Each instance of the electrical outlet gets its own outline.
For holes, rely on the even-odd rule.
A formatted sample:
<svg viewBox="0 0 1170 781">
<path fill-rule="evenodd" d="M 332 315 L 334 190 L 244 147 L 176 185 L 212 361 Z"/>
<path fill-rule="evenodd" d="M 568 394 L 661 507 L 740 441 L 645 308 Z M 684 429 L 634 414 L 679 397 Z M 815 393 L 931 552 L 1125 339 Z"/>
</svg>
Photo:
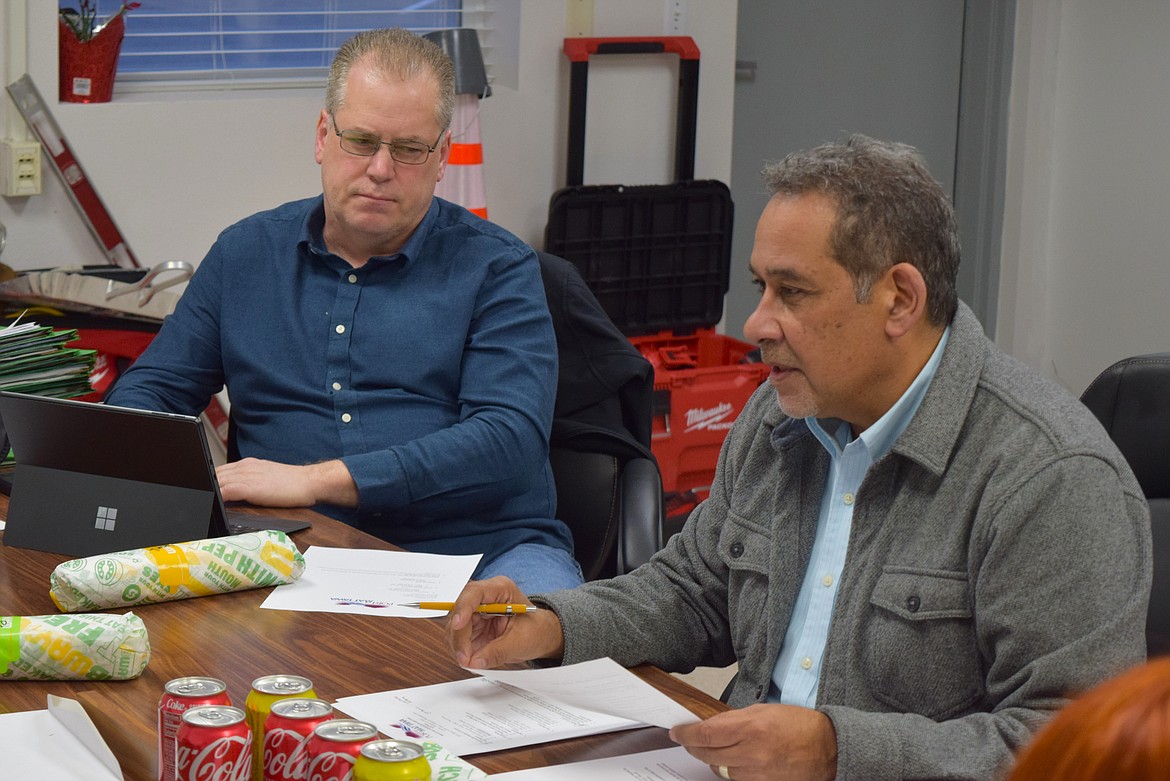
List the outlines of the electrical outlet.
<svg viewBox="0 0 1170 781">
<path fill-rule="evenodd" d="M 41 168 L 41 147 L 38 141 L 19 141 L 5 138 L 0 146 L 0 194 L 11 197 L 38 195 L 42 192 Z"/>
<path fill-rule="evenodd" d="M 667 0 L 665 7 L 666 18 L 665 23 L 666 35 L 687 35 L 688 0 Z"/>
</svg>

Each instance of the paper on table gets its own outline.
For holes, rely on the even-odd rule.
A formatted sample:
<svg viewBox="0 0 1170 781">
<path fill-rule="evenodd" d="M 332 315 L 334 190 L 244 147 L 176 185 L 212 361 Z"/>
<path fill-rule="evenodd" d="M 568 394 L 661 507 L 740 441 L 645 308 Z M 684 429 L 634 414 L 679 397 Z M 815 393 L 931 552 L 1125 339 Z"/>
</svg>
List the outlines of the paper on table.
<svg viewBox="0 0 1170 781">
<path fill-rule="evenodd" d="M 699 722 L 699 718 L 665 694 L 609 658 L 602 658 L 572 665 L 539 669 L 507 670 L 468 670 L 489 679 L 512 685 L 574 707 L 604 713 L 666 728 L 678 725 Z"/>
<path fill-rule="evenodd" d="M 710 781 L 714 777 L 709 766 L 692 756 L 680 746 L 629 755 L 495 774 L 487 777 L 504 781 L 591 781 L 619 778 L 634 781 Z"/>
<path fill-rule="evenodd" d="M 412 608 L 398 607 L 400 603 L 436 600 L 450 601 L 455 599 L 469 579 L 481 558 L 480 554 L 459 556 L 405 552 L 311 546 L 304 552 L 305 570 L 300 580 L 275 588 L 262 604 L 262 608 L 404 617 L 432 617 L 444 615 L 443 611 L 422 611 Z"/>
<path fill-rule="evenodd" d="M 387 736 L 434 741 L 456 755 L 467 755 L 643 726 L 638 722 L 572 707 L 503 683 L 479 677 L 452 682 L 342 698 L 336 702 L 336 707 L 352 717 L 372 723 Z"/>
<path fill-rule="evenodd" d="M 0 753 L 4 758 L 5 778 L 34 778 L 40 781 L 75 781 L 81 777 L 91 781 L 124 781 L 117 761 L 80 705 L 75 701 L 48 694 L 48 709 L 0 715 Z"/>
</svg>

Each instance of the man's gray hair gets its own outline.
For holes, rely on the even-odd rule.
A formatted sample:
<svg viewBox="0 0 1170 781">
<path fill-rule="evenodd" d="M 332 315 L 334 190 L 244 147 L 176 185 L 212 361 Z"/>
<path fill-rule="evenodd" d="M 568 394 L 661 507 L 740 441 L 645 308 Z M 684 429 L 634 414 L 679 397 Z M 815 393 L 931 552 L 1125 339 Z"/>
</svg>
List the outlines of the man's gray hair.
<svg viewBox="0 0 1170 781">
<path fill-rule="evenodd" d="M 911 146 L 854 135 L 844 142 L 830 143 L 789 155 L 781 161 L 768 164 L 761 173 L 771 194 L 790 196 L 821 193 L 834 200 L 838 217 L 830 235 L 830 252 L 854 280 L 855 295 L 860 303 L 869 300 L 873 284 L 892 266 L 903 261 L 915 266 L 925 278 L 927 290 L 927 319 L 936 326 L 949 324 L 957 308 L 956 276 L 961 256 L 957 223 L 951 202 L 939 183 L 930 175 L 922 155 Z"/>
<path fill-rule="evenodd" d="M 347 80 L 354 65 L 370 56 L 374 69 L 385 75 L 405 79 L 428 75 L 435 79 L 439 89 L 439 100 L 435 109 L 436 120 L 441 129 L 446 130 L 450 125 L 455 103 L 455 69 L 451 60 L 441 47 L 429 40 L 402 28 L 384 28 L 361 32 L 351 38 L 340 47 L 332 63 L 327 82 L 325 108 L 332 114 L 344 104 Z"/>
</svg>

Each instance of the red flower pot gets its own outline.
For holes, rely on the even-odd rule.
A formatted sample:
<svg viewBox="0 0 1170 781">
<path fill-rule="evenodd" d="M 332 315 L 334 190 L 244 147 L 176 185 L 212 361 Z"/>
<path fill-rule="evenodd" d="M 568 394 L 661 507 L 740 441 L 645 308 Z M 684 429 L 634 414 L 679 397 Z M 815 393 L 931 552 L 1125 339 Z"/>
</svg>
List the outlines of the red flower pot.
<svg viewBox="0 0 1170 781">
<path fill-rule="evenodd" d="M 119 14 L 88 41 L 79 41 L 69 26 L 59 20 L 59 97 L 61 101 L 87 103 L 111 101 L 118 58 L 125 30 L 125 21 Z"/>
</svg>

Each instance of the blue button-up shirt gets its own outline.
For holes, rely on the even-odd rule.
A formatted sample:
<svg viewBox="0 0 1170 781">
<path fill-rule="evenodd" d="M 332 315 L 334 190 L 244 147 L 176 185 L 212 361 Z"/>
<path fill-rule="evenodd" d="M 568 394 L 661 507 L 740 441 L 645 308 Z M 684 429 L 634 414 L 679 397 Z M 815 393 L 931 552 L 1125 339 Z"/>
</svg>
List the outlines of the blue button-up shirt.
<svg viewBox="0 0 1170 781">
<path fill-rule="evenodd" d="M 486 560 L 523 541 L 572 548 L 568 528 L 554 519 L 556 493 L 546 455 L 557 378 L 556 345 L 535 253 L 512 234 L 438 198 L 401 251 L 354 268 L 325 248 L 321 196 L 256 214 L 225 230 L 199 266 L 178 306 L 147 351 L 119 381 L 109 403 L 196 415 L 225 383 L 229 392 L 240 454 L 297 465 L 341 457 L 357 484 L 360 506 L 356 512 L 334 507 L 317 508 L 390 541 L 413 549 L 449 553 L 483 552 Z"/>
<path fill-rule="evenodd" d="M 913 417 L 937 369 L 950 331 L 948 326 L 928 362 L 897 402 L 877 421 L 850 442 L 851 425 L 841 420 L 806 418 L 810 430 L 830 455 L 831 463 L 822 498 L 816 534 L 810 559 L 773 673 L 769 700 L 814 708 L 818 691 L 821 663 L 827 640 L 838 588 L 846 558 L 856 495 L 870 466 L 887 453 Z"/>
</svg>

